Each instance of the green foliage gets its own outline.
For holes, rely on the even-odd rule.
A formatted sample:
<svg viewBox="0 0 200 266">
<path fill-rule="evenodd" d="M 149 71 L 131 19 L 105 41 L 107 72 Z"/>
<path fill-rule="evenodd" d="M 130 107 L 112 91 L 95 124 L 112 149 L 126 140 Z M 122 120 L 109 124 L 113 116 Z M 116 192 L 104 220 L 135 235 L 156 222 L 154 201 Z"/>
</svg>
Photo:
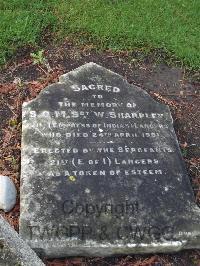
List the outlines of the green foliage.
<svg viewBox="0 0 200 266">
<path fill-rule="evenodd" d="M 46 60 L 44 56 L 44 50 L 39 50 L 38 52 L 34 53 L 32 53 L 30 54 L 33 60 L 33 63 L 36 64 L 42 64 L 40 65 L 45 64 Z"/>
<path fill-rule="evenodd" d="M 138 1 L 130 0 L 64 0 L 34 0 L 30 1 L 24 0 L 3 0 L 0 4 L 0 25 L 1 29 L 0 48 L 0 63 L 3 63 L 17 48 L 27 44 L 32 45 L 37 45 L 44 31 L 47 27 L 51 27 L 52 31 L 57 34 L 57 38 L 64 36 L 70 33 L 86 33 L 94 40 L 100 40 L 100 46 L 103 48 L 110 48 L 115 50 L 124 49 L 143 49 L 148 50 L 152 48 L 162 48 L 172 53 L 189 66 L 195 68 L 199 67 L 200 57 L 200 33 L 199 35 L 200 21 L 199 13 L 200 7 L 200 1 L 196 0 L 170 0 L 166 1 L 156 0 L 142 0 Z"/>
<path fill-rule="evenodd" d="M 64 0 L 59 7 L 59 13 L 65 22 L 65 29 L 72 32 L 77 31 L 81 32 L 83 31 L 88 32 L 94 37 L 96 36 L 101 37 L 102 43 L 113 49 L 154 48 L 163 48 L 174 54 L 190 66 L 194 67 L 198 67 L 200 62 L 200 35 L 199 31 L 200 25 L 200 18 L 199 14 L 200 6 L 200 1 L 196 0 L 170 0 L 166 1 L 156 0 L 142 0 L 138 1 L 128 0 L 109 1 L 105 0 L 100 1 L 98 0 L 89 1 L 78 0 L 74 1 L 70 1 L 67 5 Z"/>
<path fill-rule="evenodd" d="M 181 149 L 183 157 L 187 157 L 188 153 L 188 150 L 186 148 L 182 148 L 182 151 Z"/>
<path fill-rule="evenodd" d="M 56 17 L 52 12 L 48 12 L 47 7 L 43 4 L 42 6 L 42 1 L 34 1 L 18 0 L 4 1 L 0 3 L 0 26 L 1 30 L 0 45 L 0 64 L 5 63 L 8 58 L 19 48 L 26 45 L 37 45 L 38 41 L 39 41 L 42 34 L 46 27 L 55 25 L 56 21 Z"/>
<path fill-rule="evenodd" d="M 9 124 L 12 128 L 13 127 L 17 126 L 18 122 L 17 119 L 14 118 L 9 120 Z"/>
</svg>

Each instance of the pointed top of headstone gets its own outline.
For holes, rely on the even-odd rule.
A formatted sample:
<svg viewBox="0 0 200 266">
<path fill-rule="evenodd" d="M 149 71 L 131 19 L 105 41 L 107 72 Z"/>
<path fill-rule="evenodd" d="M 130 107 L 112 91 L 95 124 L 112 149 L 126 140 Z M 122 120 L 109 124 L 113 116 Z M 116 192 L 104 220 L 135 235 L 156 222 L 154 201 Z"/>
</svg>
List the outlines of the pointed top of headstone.
<svg viewBox="0 0 200 266">
<path fill-rule="evenodd" d="M 107 73 L 109 72 L 110 74 L 118 76 L 122 78 L 123 79 L 124 79 L 123 77 L 116 73 L 110 70 L 109 70 L 102 66 L 98 64 L 93 62 L 88 62 L 90 63 L 87 63 L 67 73 L 60 76 L 59 80 L 60 82 L 64 82 L 69 79 L 70 76 L 75 76 L 76 78 L 77 74 L 78 76 L 80 72 L 84 72 L 84 73 L 92 71 L 90 70 L 94 71 L 98 71 L 98 70 L 102 71 L 106 71 Z"/>
<path fill-rule="evenodd" d="M 24 102 L 22 106 L 26 106 L 36 101 L 44 96 L 45 98 L 49 94 L 55 90 L 61 89 L 63 90 L 62 84 L 66 84 L 65 89 L 72 91 L 70 92 L 76 91 L 74 88 L 79 86 L 79 84 L 89 86 L 88 89 L 84 88 L 79 91 L 79 94 L 85 93 L 87 94 L 92 92 L 92 89 L 96 93 L 102 91 L 105 93 L 109 93 L 109 86 L 112 87 L 114 82 L 119 89 L 118 94 L 121 97 L 132 92 L 136 93 L 140 95 L 139 97 L 143 96 L 146 100 L 151 101 L 156 105 L 161 106 L 159 107 L 169 111 L 169 107 L 159 102 L 154 100 L 146 91 L 137 86 L 133 84 L 128 83 L 128 81 L 122 76 L 98 64 L 93 62 L 89 62 L 67 73 L 60 76 L 59 78 L 59 82 L 48 86 L 40 92 L 40 94 L 34 99 L 28 102 Z M 103 89 L 101 88 L 101 84 L 107 84 L 107 87 Z M 94 88 L 93 84 L 96 84 L 97 88 Z"/>
</svg>

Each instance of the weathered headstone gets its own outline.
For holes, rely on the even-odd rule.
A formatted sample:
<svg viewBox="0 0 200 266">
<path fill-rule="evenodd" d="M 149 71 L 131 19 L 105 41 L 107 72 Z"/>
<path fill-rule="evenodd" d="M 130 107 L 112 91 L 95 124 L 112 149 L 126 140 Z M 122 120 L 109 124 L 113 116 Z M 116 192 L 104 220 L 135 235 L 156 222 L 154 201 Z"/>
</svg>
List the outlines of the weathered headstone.
<svg viewBox="0 0 200 266">
<path fill-rule="evenodd" d="M 94 63 L 89 63 L 61 77 L 59 83 L 50 86 L 43 90 L 38 97 L 23 106 L 21 200 L 20 234 L 33 249 L 42 251 L 47 257 L 55 257 L 71 255 L 88 255 L 92 256 L 101 255 L 176 251 L 185 248 L 200 248 L 200 210 L 195 204 L 193 194 L 174 131 L 172 118 L 168 107 L 153 100 L 146 92 L 135 86 L 130 85 L 120 76 Z"/>
<path fill-rule="evenodd" d="M 18 234 L 0 214 L 0 265 L 3 266 L 43 266 L 45 265 L 31 248 L 20 238 Z"/>
</svg>

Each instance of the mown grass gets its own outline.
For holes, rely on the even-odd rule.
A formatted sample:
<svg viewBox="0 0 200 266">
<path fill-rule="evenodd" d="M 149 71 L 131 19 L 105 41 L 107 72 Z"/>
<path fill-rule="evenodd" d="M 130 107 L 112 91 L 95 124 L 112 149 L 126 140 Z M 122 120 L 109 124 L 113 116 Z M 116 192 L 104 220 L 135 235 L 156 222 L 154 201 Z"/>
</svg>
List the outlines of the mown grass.
<svg viewBox="0 0 200 266">
<path fill-rule="evenodd" d="M 0 28 L 1 32 L 0 39 L 0 64 L 5 63 L 7 58 L 15 52 L 17 48 L 21 47 L 25 45 L 37 45 L 45 28 L 49 26 L 55 26 L 57 22 L 57 18 L 53 12 L 53 2 L 48 1 L 49 3 L 47 4 L 43 1 L 33 0 L 35 1 L 19 0 L 3 1 L 0 4 Z"/>
<path fill-rule="evenodd" d="M 34 1 L 20 0 L 3 1 L 0 5 L 0 21 L 2 34 L 0 40 L 0 50 L 1 54 L 0 59 L 1 63 L 5 61 L 8 55 L 13 53 L 17 47 L 28 44 L 36 45 L 41 37 L 43 30 L 48 26 L 52 26 L 52 32 L 57 33 L 57 39 L 70 33 L 77 33 L 86 32 L 95 40 L 99 40 L 101 48 L 111 48 L 115 50 L 124 49 L 134 49 L 138 48 L 146 50 L 153 48 L 161 48 L 172 53 L 182 61 L 189 67 L 198 68 L 200 64 L 200 30 L 200 20 L 199 16 L 200 4 L 200 0 L 170 0 L 166 1 L 158 0 L 111 0 L 67 0 L 54 0 L 48 1 L 36 0 Z"/>
</svg>

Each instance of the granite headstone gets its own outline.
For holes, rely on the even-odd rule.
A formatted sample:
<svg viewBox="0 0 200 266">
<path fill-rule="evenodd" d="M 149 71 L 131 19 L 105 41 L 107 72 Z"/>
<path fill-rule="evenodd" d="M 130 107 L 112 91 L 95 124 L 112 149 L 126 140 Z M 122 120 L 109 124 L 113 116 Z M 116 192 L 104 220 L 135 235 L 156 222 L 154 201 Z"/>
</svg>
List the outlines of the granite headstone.
<svg viewBox="0 0 200 266">
<path fill-rule="evenodd" d="M 46 257 L 61 257 L 74 255 L 93 256 L 104 256 L 118 254 L 162 252 L 167 252 L 200 247 L 200 209 L 196 206 L 192 189 L 185 167 L 173 127 L 173 121 L 168 107 L 154 100 L 143 90 L 133 85 L 128 84 L 121 76 L 94 63 L 88 63 L 60 77 L 60 81 L 44 89 L 37 98 L 23 105 L 22 147 L 21 198 L 20 231 L 21 235 L 33 249 L 42 251 Z"/>
<path fill-rule="evenodd" d="M 45 265 L 42 261 L 30 247 L 19 236 L 18 234 L 4 218 L 0 215 L 0 265 L 3 266 L 45 266 Z"/>
</svg>

